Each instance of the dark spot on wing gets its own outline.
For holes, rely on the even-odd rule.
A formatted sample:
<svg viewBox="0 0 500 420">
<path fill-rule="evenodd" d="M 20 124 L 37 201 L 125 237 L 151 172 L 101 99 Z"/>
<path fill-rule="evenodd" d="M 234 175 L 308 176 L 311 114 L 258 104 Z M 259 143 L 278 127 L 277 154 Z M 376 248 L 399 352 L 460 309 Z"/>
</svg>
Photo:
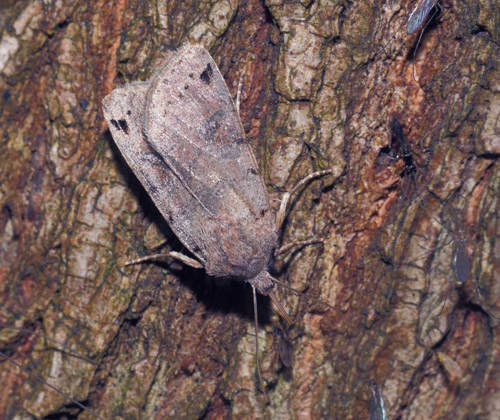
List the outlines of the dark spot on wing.
<svg viewBox="0 0 500 420">
<path fill-rule="evenodd" d="M 228 129 L 228 114 L 224 108 L 219 108 L 213 112 L 210 116 L 203 121 L 204 133 L 204 137 L 207 142 L 217 144 L 245 144 L 245 138 L 238 128 L 239 127 L 234 127 L 234 129 Z"/>
<path fill-rule="evenodd" d="M 124 131 L 128 136 L 128 125 L 126 121 L 121 119 L 117 121 L 114 119 L 112 119 L 111 122 L 114 127 L 119 130 Z"/>
<path fill-rule="evenodd" d="M 249 168 L 248 171 L 250 174 L 256 175 L 259 173 L 254 169 L 256 168 Z"/>
<path fill-rule="evenodd" d="M 211 63 L 208 63 L 204 71 L 200 74 L 200 78 L 205 84 L 209 85 L 211 81 L 211 79 L 213 75 L 213 70 L 210 64 Z"/>
<path fill-rule="evenodd" d="M 128 125 L 126 121 L 126 120 L 121 119 L 117 121 L 121 130 L 125 132 L 124 133 L 128 135 Z"/>
</svg>

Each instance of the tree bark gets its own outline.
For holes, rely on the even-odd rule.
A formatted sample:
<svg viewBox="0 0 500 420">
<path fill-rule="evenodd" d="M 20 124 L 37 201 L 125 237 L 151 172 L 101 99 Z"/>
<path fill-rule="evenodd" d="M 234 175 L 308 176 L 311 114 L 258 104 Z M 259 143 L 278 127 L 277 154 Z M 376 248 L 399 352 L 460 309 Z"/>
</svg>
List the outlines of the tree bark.
<svg viewBox="0 0 500 420">
<path fill-rule="evenodd" d="M 500 411 L 499 333 L 500 303 L 499 265 L 500 121 L 500 4 L 484 0 L 445 2 L 424 30 L 408 36 L 403 28 L 416 2 L 349 1 L 184 1 L 44 2 L 2 2 L 0 52 L 1 91 L 0 280 L 0 323 L 36 332 L 1 329 L 0 351 L 107 419 L 198 419 L 233 418 L 360 419 L 369 417 L 370 379 L 380 384 L 390 419 L 495 419 Z M 201 43 L 211 52 L 233 94 L 242 79 L 241 119 L 272 199 L 277 199 L 304 176 L 318 169 L 332 169 L 332 175 L 310 183 L 294 198 L 280 237 L 280 244 L 320 236 L 323 244 L 304 247 L 271 261 L 271 273 L 294 288 L 331 305 L 334 309 L 278 288 L 277 293 L 294 321 L 290 327 L 275 315 L 267 298 L 259 298 L 259 351 L 266 393 L 260 391 L 256 375 L 251 288 L 238 281 L 220 282 L 179 264 L 124 266 L 124 262 L 161 249 L 182 251 L 180 244 L 116 149 L 102 116 L 101 99 L 115 87 L 131 81 L 147 79 L 167 51 L 186 42 Z M 0 418 L 94 418 L 5 360 L 0 362 Z M 452 258 L 457 244 L 467 245 L 472 267 L 464 285 L 457 285 Z M 407 154 L 396 148 L 390 123 L 396 118 L 403 126 Z M 293 349 L 293 364 L 285 368 L 278 355 L 284 333 Z M 68 348 L 93 360 L 93 364 L 68 352 Z M 65 343 L 66 351 L 46 337 Z"/>
</svg>

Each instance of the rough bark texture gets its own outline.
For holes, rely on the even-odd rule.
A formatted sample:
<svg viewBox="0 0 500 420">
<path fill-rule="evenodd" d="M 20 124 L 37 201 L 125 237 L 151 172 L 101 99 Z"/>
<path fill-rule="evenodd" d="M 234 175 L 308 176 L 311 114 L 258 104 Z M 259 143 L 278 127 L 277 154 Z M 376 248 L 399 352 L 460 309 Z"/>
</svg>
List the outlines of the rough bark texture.
<svg viewBox="0 0 500 420">
<path fill-rule="evenodd" d="M 46 334 L 100 364 L 95 365 L 57 350 L 58 346 L 43 337 L 2 329 L 0 350 L 107 419 L 230 418 L 362 419 L 368 417 L 370 378 L 380 383 L 391 419 L 496 419 L 500 408 L 499 322 L 491 315 L 500 316 L 499 250 L 500 144 L 500 4 L 491 0 L 442 2 L 443 10 L 427 27 L 418 49 L 413 77 L 412 56 L 420 33 L 408 36 L 402 26 L 415 5 L 414 1 L 294 1 L 270 0 L 41 2 L 3 1 L 0 20 L 1 127 L 0 174 L 0 322 Z M 102 118 L 101 99 L 117 85 L 147 78 L 164 51 L 188 41 L 201 43 L 212 53 L 233 93 L 242 75 L 243 87 L 241 118 L 273 198 L 315 169 L 332 168 L 334 176 L 313 182 L 295 199 L 282 233 L 281 243 L 321 236 L 324 245 L 306 247 L 273 262 L 273 273 L 283 281 L 334 306 L 334 311 L 284 291 L 281 297 L 295 322 L 288 327 L 272 312 L 266 299 L 260 299 L 259 349 L 268 397 L 257 390 L 250 287 L 233 281 L 218 283 L 196 270 L 166 265 L 123 266 L 125 261 L 158 249 L 182 249 L 120 156 Z M 0 370 L 0 418 L 93 418 L 4 360 Z M 415 178 L 402 176 L 404 161 L 390 156 L 390 120 L 399 117 L 417 166 Z M 472 268 L 468 281 L 458 288 L 451 265 L 453 239 L 464 239 L 472 253 Z M 279 361 L 277 326 L 285 331 L 294 349 L 293 365 L 285 369 Z"/>
</svg>

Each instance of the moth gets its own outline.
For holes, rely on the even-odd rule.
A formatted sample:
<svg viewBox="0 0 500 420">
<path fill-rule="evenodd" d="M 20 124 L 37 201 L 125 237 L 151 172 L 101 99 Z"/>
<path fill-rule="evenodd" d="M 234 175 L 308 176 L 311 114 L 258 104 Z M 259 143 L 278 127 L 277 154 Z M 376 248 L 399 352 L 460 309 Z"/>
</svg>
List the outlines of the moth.
<svg viewBox="0 0 500 420">
<path fill-rule="evenodd" d="M 171 251 L 170 256 L 196 268 L 204 268 L 209 276 L 231 278 L 249 283 L 252 287 L 256 322 L 256 292 L 269 296 L 283 317 L 291 323 L 289 316 L 273 292 L 275 280 L 266 270 L 277 244 L 278 235 L 291 194 L 311 179 L 331 172 L 329 170 L 313 173 L 297 184 L 293 190 L 285 194 L 276 217 L 271 209 L 266 189 L 254 156 L 246 140 L 238 112 L 224 80 L 212 57 L 203 47 L 188 44 L 171 54 L 149 81 L 131 83 L 115 90 L 103 99 L 103 111 L 113 138 L 125 159 L 177 237 L 195 258 Z M 155 259 L 157 255 L 133 261 L 133 263 Z M 261 376 L 257 357 L 257 371 Z"/>
</svg>

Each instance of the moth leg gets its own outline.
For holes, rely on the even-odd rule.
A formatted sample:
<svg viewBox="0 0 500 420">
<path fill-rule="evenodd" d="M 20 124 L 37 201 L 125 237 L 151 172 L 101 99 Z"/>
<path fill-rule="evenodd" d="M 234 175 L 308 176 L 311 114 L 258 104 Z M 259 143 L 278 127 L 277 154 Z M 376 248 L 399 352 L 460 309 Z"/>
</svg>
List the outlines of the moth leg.
<svg viewBox="0 0 500 420">
<path fill-rule="evenodd" d="M 332 170 L 324 170 L 312 173 L 305 177 L 294 186 L 290 191 L 285 193 L 282 198 L 280 206 L 276 216 L 275 231 L 279 231 L 284 221 L 287 209 L 291 196 L 306 184 L 312 180 L 319 177 L 329 174 L 331 174 Z"/>
<path fill-rule="evenodd" d="M 283 254 L 287 252 L 291 249 L 297 247 L 301 247 L 313 244 L 322 243 L 323 243 L 323 240 L 318 238 L 312 238 L 312 239 L 301 241 L 295 241 L 283 246 L 275 251 L 275 256 Z"/>
<path fill-rule="evenodd" d="M 256 289 L 252 285 L 253 298 L 254 316 L 255 342 L 255 353 L 257 373 L 258 377 L 259 387 L 265 393 L 265 389 L 263 386 L 263 381 L 261 371 L 259 358 L 258 353 L 259 348 L 258 335 L 258 323 L 257 302 Z"/>
<path fill-rule="evenodd" d="M 176 252 L 171 250 L 170 255 L 171 257 L 178 260 L 191 267 L 200 269 L 204 267 L 203 266 L 200 262 L 181 253 Z"/>
<path fill-rule="evenodd" d="M 203 268 L 203 266 L 200 262 L 181 253 L 176 252 L 172 251 L 168 253 L 157 254 L 146 256 L 141 258 L 126 262 L 125 265 L 126 266 L 138 264 L 146 262 L 165 261 L 166 258 L 170 257 L 178 260 L 191 267 L 196 268 Z"/>
<path fill-rule="evenodd" d="M 237 111 L 238 117 L 240 113 L 240 102 L 242 89 L 243 81 L 243 74 L 241 74 L 239 79 L 235 101 L 236 113 Z"/>
</svg>

